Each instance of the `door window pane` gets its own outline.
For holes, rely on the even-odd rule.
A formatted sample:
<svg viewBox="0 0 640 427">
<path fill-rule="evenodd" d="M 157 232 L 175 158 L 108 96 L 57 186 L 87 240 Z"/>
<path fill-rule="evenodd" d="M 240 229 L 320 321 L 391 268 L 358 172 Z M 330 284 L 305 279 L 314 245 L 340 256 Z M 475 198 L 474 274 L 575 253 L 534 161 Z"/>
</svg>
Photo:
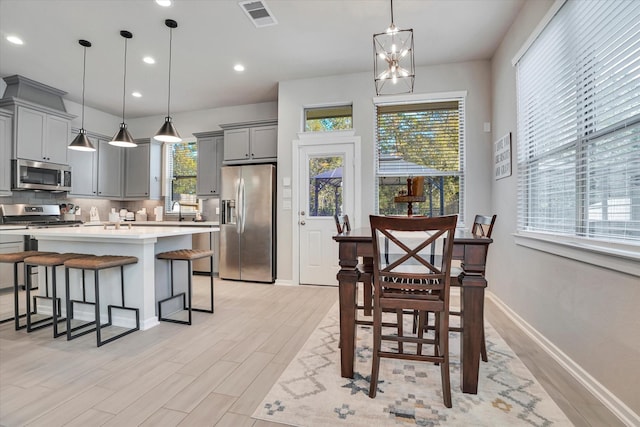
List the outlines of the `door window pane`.
<svg viewBox="0 0 640 427">
<path fill-rule="evenodd" d="M 308 195 L 309 217 L 333 217 L 335 214 L 342 215 L 343 196 L 342 189 L 344 160 L 342 156 L 334 156 L 332 157 L 314 157 L 309 159 L 309 188 Z"/>
</svg>

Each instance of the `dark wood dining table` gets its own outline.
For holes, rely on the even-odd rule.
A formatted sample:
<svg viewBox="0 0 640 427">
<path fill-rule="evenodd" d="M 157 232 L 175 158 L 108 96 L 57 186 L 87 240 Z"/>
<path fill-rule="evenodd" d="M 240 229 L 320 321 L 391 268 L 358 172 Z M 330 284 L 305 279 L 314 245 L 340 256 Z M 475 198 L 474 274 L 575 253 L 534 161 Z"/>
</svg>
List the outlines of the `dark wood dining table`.
<svg viewBox="0 0 640 427">
<path fill-rule="evenodd" d="M 464 315 L 462 322 L 463 331 L 460 343 L 461 365 L 461 388 L 464 393 L 477 394 L 480 353 L 483 331 L 484 292 L 487 285 L 485 271 L 487 252 L 492 239 L 473 235 L 470 231 L 459 229 L 455 233 L 453 259 L 461 261 L 462 273 L 460 277 L 461 286 L 460 307 Z M 373 248 L 370 228 L 357 228 L 334 236 L 333 238 L 339 245 L 339 264 L 341 268 L 337 275 L 339 285 L 341 376 L 347 378 L 353 378 L 356 335 L 357 294 L 356 287 L 362 273 L 358 266 L 360 256 L 363 260 L 363 272 L 371 274 L 373 269 Z"/>
</svg>

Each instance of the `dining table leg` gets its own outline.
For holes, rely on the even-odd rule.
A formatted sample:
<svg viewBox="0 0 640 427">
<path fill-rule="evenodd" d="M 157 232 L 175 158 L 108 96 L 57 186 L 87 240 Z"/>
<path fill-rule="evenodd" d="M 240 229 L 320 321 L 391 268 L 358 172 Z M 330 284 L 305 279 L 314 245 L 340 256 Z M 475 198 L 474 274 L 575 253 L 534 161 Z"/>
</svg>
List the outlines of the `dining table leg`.
<svg viewBox="0 0 640 427">
<path fill-rule="evenodd" d="M 480 350 L 483 337 L 483 330 L 484 294 L 487 282 L 483 275 L 471 274 L 463 274 L 461 276 L 461 293 L 460 297 L 461 311 L 465 314 L 462 318 L 462 335 L 460 343 L 460 354 L 463 356 L 461 374 L 461 389 L 463 393 L 477 394 L 479 374 Z"/>
</svg>

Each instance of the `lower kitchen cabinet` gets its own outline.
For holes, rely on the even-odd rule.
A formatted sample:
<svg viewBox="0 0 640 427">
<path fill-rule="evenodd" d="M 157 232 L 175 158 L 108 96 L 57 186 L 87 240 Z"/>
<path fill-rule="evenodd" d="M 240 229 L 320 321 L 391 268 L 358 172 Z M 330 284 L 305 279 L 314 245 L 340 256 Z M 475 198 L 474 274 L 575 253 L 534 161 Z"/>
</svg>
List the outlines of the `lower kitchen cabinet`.
<svg viewBox="0 0 640 427">
<path fill-rule="evenodd" d="M 24 240 L 23 236 L 15 235 L 7 235 L 0 233 L 0 253 L 9 253 L 20 252 L 24 250 Z M 0 290 L 13 287 L 14 273 L 13 268 L 13 264 L 7 263 L 0 263 Z M 24 284 L 24 268 L 18 268 L 19 284 Z"/>
</svg>

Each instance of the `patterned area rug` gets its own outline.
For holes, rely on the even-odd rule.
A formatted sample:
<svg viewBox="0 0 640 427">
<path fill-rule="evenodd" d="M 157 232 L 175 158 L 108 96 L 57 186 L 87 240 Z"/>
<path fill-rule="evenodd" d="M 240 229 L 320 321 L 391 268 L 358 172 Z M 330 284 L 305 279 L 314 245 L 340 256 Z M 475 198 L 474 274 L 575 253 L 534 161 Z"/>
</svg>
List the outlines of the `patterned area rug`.
<svg viewBox="0 0 640 427">
<path fill-rule="evenodd" d="M 381 359 L 378 391 L 375 400 L 368 397 L 372 347 L 372 331 L 370 327 L 358 326 L 358 336 L 354 380 L 340 377 L 339 328 L 338 307 L 336 303 L 255 411 L 254 418 L 296 426 L 392 426 L 396 425 L 437 426 L 568 426 L 572 424 L 499 335 L 489 324 L 485 324 L 489 363 L 480 362 L 479 394 L 463 394 L 460 390 L 459 333 L 450 333 L 450 367 L 453 409 L 448 409 L 443 405 L 439 366 L 427 363 L 390 359 Z M 404 330 L 412 330 L 409 323 Z"/>
</svg>

